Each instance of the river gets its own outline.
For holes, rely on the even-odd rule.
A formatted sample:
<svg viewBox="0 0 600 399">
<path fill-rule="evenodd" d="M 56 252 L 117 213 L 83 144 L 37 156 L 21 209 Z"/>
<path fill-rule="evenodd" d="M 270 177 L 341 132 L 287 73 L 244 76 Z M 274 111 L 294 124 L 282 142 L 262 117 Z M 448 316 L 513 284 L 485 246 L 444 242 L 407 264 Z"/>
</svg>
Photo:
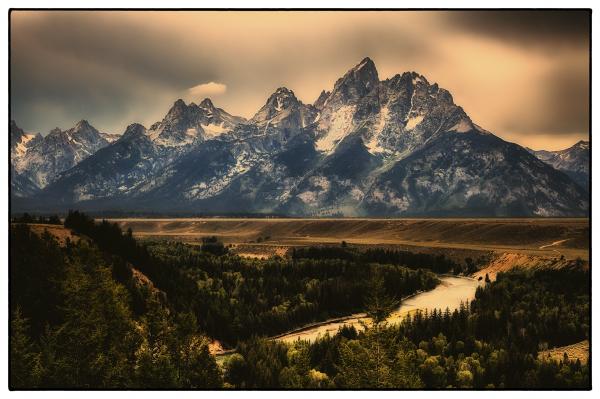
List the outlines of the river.
<svg viewBox="0 0 600 399">
<path fill-rule="evenodd" d="M 399 322 L 406 314 L 419 310 L 447 309 L 448 308 L 452 311 L 459 308 L 461 302 L 465 302 L 470 301 L 474 298 L 477 287 L 484 283 L 471 278 L 448 276 L 440 276 L 441 283 L 435 289 L 414 295 L 403 300 L 400 307 L 392 314 L 388 320 L 388 324 L 394 324 Z M 369 320 L 364 313 L 359 313 L 343 318 L 334 319 L 303 328 L 275 337 L 275 339 L 285 342 L 292 342 L 298 340 L 306 340 L 311 342 L 328 333 L 333 336 L 342 325 L 354 326 L 358 331 L 363 329 L 362 323 L 369 323 Z"/>
</svg>

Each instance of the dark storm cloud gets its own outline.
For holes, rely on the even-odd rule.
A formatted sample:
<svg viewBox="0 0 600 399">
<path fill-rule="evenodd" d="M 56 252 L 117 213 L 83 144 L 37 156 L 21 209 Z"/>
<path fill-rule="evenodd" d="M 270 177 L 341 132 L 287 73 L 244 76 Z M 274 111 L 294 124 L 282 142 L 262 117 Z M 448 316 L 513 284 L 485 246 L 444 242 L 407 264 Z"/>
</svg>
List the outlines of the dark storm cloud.
<svg viewBox="0 0 600 399">
<path fill-rule="evenodd" d="M 120 132 L 129 121 L 124 118 L 147 117 L 141 114 L 145 99 L 158 99 L 163 111 L 167 101 L 160 101 L 168 93 L 190 87 L 200 75 L 210 80 L 216 78 L 216 67 L 210 58 L 202 56 L 202 52 L 182 45 L 181 35 L 163 30 L 152 29 L 144 25 L 144 20 L 135 21 L 113 13 L 74 12 L 66 13 L 53 12 L 35 15 L 29 13 L 21 18 L 21 13 L 14 12 L 12 16 L 11 47 L 11 76 L 13 88 L 12 105 L 16 118 L 21 119 L 25 115 L 27 119 L 23 122 L 31 128 L 45 132 L 55 125 L 65 128 L 80 118 L 86 118 L 111 130 Z M 156 104 L 147 104 L 150 113 L 158 108 Z"/>
<path fill-rule="evenodd" d="M 485 11 L 481 11 L 465 11 L 449 12 L 446 17 L 456 28 L 502 40 L 510 41 L 516 44 L 545 47 L 552 47 L 558 44 L 564 44 L 578 46 L 589 46 L 590 12 L 586 10 L 561 10 Z"/>
<path fill-rule="evenodd" d="M 200 74 L 214 79 L 216 75 L 214 71 L 218 68 L 208 54 L 203 54 L 202 48 L 188 46 L 177 32 L 153 29 L 144 23 L 143 12 L 137 22 L 119 16 L 114 13 L 91 13 L 51 13 L 24 32 L 27 40 L 33 42 L 47 51 L 58 56 L 71 57 L 83 63 L 89 62 L 127 71 L 138 76 L 156 80 L 175 85 L 184 85 L 190 82 Z M 189 61 L 181 64 L 182 58 Z"/>
<path fill-rule="evenodd" d="M 456 101 L 481 125 L 501 136 L 533 147 L 536 135 L 553 135 L 556 142 L 587 136 L 587 30 L 585 14 L 468 12 L 55 12 L 12 12 L 11 17 L 11 116 L 28 131 L 46 132 L 55 126 L 67 128 L 83 117 L 102 130 L 121 133 L 127 124 L 138 121 L 147 125 L 161 119 L 177 97 L 198 102 L 206 95 L 229 112 L 250 117 L 277 87 L 287 86 L 304 102 L 313 102 L 322 89 L 331 89 L 336 79 L 367 55 L 374 59 L 382 79 L 407 70 L 415 70 L 453 92 Z"/>
<path fill-rule="evenodd" d="M 548 74 L 547 81 L 550 83 L 545 87 L 547 103 L 548 113 L 554 116 L 546 120 L 544 128 L 547 132 L 560 134 L 561 132 L 577 130 L 582 131 L 589 131 L 589 87 L 590 83 L 587 75 L 575 73 L 574 68 L 566 65 Z"/>
<path fill-rule="evenodd" d="M 543 131 L 547 135 L 568 133 L 576 131 L 589 132 L 589 75 L 587 67 L 587 54 L 589 50 L 590 12 L 586 10 L 560 10 L 538 11 L 528 10 L 524 11 L 478 11 L 453 13 L 447 17 L 457 29 L 506 42 L 512 45 L 535 50 L 551 55 L 561 54 L 561 50 L 566 48 L 576 52 L 578 56 L 573 63 L 572 54 L 564 54 L 563 59 L 541 77 L 539 112 L 529 113 L 529 117 L 516 121 L 509 121 L 506 126 L 511 130 L 530 130 Z"/>
</svg>

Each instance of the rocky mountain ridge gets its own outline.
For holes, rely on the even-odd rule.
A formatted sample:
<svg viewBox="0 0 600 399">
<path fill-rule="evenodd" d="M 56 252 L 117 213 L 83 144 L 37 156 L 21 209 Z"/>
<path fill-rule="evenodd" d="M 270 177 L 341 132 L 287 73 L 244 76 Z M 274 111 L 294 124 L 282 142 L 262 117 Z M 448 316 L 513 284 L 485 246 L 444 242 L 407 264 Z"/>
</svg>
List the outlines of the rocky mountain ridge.
<svg viewBox="0 0 600 399">
<path fill-rule="evenodd" d="M 416 72 L 406 72 L 381 81 L 373 60 L 366 58 L 337 80 L 331 91 L 323 91 L 313 105 L 301 103 L 292 90 L 282 87 L 276 90 L 250 120 L 232 116 L 205 99 L 198 105 L 177 100 L 164 118 L 147 129 L 139 124 L 130 125 L 122 136 L 64 172 L 53 182 L 19 204 L 22 208 L 51 207 L 61 209 L 67 206 L 95 210 L 143 210 L 148 212 L 273 213 L 303 216 L 564 216 L 587 215 L 589 204 L 586 191 L 567 176 L 515 144 L 506 142 L 475 124 L 447 91 Z"/>
</svg>

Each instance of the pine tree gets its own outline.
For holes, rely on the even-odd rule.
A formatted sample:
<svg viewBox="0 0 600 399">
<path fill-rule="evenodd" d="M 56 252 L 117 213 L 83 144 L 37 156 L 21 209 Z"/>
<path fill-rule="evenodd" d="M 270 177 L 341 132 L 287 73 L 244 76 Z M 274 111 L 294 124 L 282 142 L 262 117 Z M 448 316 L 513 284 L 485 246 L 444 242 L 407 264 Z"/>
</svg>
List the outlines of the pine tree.
<svg viewBox="0 0 600 399">
<path fill-rule="evenodd" d="M 39 353 L 36 352 L 33 344 L 28 335 L 28 321 L 23 316 L 19 307 L 14 312 L 11 322 L 10 351 L 10 385 L 11 389 L 29 389 L 36 388 L 39 381 L 38 371 L 40 370 L 39 363 Z"/>
</svg>

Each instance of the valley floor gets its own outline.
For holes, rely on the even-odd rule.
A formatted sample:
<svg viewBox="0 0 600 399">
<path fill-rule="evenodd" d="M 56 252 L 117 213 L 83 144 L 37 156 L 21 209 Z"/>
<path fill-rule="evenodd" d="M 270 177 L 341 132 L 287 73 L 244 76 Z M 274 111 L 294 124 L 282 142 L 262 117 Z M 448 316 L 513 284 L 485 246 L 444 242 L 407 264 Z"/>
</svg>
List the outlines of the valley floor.
<svg viewBox="0 0 600 399">
<path fill-rule="evenodd" d="M 131 275 L 125 286 L 134 294 L 145 291 L 151 296 L 171 298 L 187 286 L 179 281 L 174 285 L 164 284 L 163 277 L 169 282 L 177 276 L 189 278 L 196 283 L 189 286 L 211 293 L 224 292 L 222 287 L 243 282 L 249 293 L 256 291 L 250 275 L 239 274 L 243 279 L 231 280 L 239 270 L 235 262 L 259 266 L 280 262 L 284 267 L 269 269 L 271 273 L 298 273 L 286 259 L 274 259 L 265 263 L 224 256 L 225 261 L 232 263 L 224 269 L 223 260 L 199 253 L 208 250 L 194 246 L 181 246 L 171 241 L 179 241 L 199 245 L 204 237 L 217 236 L 235 253 L 248 258 L 264 258 L 274 255 L 301 259 L 300 266 L 317 255 L 326 259 L 329 252 L 374 248 L 404 250 L 436 255 L 421 262 L 425 268 L 431 267 L 429 285 L 419 276 L 419 284 L 405 293 L 400 306 L 387 317 L 387 325 L 394 325 L 420 349 L 419 362 L 427 360 L 427 355 L 441 359 L 444 371 L 453 382 L 447 386 L 473 387 L 473 381 L 463 381 L 453 374 L 451 363 L 441 355 L 466 363 L 474 360 L 464 354 L 473 351 L 480 353 L 480 360 L 484 365 L 512 348 L 505 347 L 496 327 L 490 328 L 486 323 L 498 324 L 517 310 L 524 324 L 510 333 L 520 332 L 519 350 L 539 357 L 534 366 L 536 375 L 529 374 L 526 383 L 552 387 L 585 386 L 590 348 L 587 334 L 585 277 L 589 268 L 589 219 L 228 219 L 214 218 L 210 219 L 112 219 L 124 230 L 131 228 L 136 238 L 146 240 L 151 249 L 149 260 L 155 259 L 161 267 L 151 269 L 143 262 L 131 261 L 133 265 L 146 267 L 144 272 L 131 267 Z M 238 344 L 235 348 L 221 343 L 230 342 L 220 336 L 223 327 L 233 325 L 232 319 L 225 319 L 206 337 L 208 352 L 214 355 L 227 383 L 245 387 L 254 377 L 245 378 L 242 385 L 232 373 L 240 360 L 265 362 L 258 358 L 269 353 L 265 348 L 276 348 L 284 352 L 308 349 L 329 353 L 322 345 L 335 347 L 339 356 L 349 356 L 353 347 L 341 340 L 344 328 L 336 338 L 319 339 L 327 335 L 334 336 L 342 326 L 355 328 L 350 331 L 363 331 L 351 345 L 370 345 L 370 320 L 361 308 L 346 308 L 341 312 L 323 313 L 320 317 L 302 319 L 295 323 L 288 323 L 287 303 L 278 307 L 283 319 L 263 318 L 268 322 L 285 327 L 263 332 L 263 337 L 272 337 L 263 341 Z M 67 245 L 68 241 L 111 243 L 116 240 L 132 240 L 117 229 L 113 240 L 105 240 L 100 234 L 113 230 L 91 229 L 89 233 L 49 224 L 30 224 L 28 228 L 39 237 L 46 231 L 56 238 L 54 245 L 69 253 L 88 250 L 86 245 Z M 467 265 L 458 276 L 438 274 L 440 283 L 436 286 L 433 264 L 438 261 L 437 254 Z M 324 377 L 327 381 L 345 386 L 345 374 L 325 363 L 319 363 L 313 374 Z M 418 311 L 447 310 L 456 314 L 444 316 L 443 326 L 435 315 L 422 320 Z M 183 258 L 190 264 L 182 273 L 158 273 L 170 264 L 172 258 L 176 267 Z M 446 387 L 430 380 L 425 371 L 414 365 L 426 387 Z M 152 274 L 162 287 L 177 287 L 168 296 L 158 289 L 148 277 Z M 558 376 L 551 367 L 560 367 L 566 375 L 546 383 L 545 375 Z M 330 245 L 336 248 L 314 248 L 322 251 L 312 255 L 301 247 Z M 506 375 L 514 379 L 508 386 L 521 386 L 520 373 L 513 376 L 507 370 Z M 460 305 L 474 299 L 479 286 L 485 287 L 470 308 Z M 278 276 L 270 284 L 296 280 L 297 276 L 285 278 Z M 502 276 L 494 283 L 498 274 L 514 269 L 535 269 L 531 271 L 516 271 Z M 478 328 L 487 333 L 476 340 L 470 334 Z M 119 278 L 119 270 L 115 267 L 104 277 Z M 340 279 L 348 279 L 348 264 L 344 263 Z M 523 320 L 533 320 L 537 323 L 527 335 L 522 333 L 531 327 Z M 420 322 L 411 326 L 408 314 L 417 315 Z M 14 240 L 15 249 L 26 251 L 27 246 Z M 435 328 L 444 330 L 444 335 L 424 333 Z M 199 309 L 216 309 L 210 301 Z M 12 261 L 27 260 L 27 256 L 14 256 Z M 524 291 L 536 294 L 518 299 Z M 568 297 L 561 290 L 568 292 L 577 291 L 576 295 Z M 502 299 L 516 295 L 514 303 Z M 493 374 L 484 376 L 498 384 Z M 349 273 L 357 281 L 363 281 L 362 277 Z M 560 308 L 560 320 L 552 315 Z M 402 292 L 403 286 L 397 286 L 393 292 Z M 351 248 L 339 247 L 344 240 Z M 352 367 L 358 367 L 361 362 L 351 361 Z M 257 301 L 252 293 L 249 304 Z M 216 278 L 218 291 L 212 290 Z M 445 349 L 441 352 L 436 349 L 441 344 Z M 248 363 L 248 371 L 257 368 Z M 483 376 L 483 372 L 474 369 L 474 373 Z M 566 352 L 569 363 L 562 361 Z M 385 259 L 380 266 L 389 267 Z M 199 298 L 214 298 L 212 294 Z M 478 317 L 466 317 L 470 312 Z M 205 316 L 197 320 L 212 320 Z M 263 382 L 258 387 L 271 386 Z M 536 310 L 541 303 L 545 309 Z M 335 295 L 323 295 L 332 298 L 340 297 Z M 466 344 L 469 352 L 462 352 Z M 70 271 L 85 270 L 76 267 Z M 330 381 L 328 375 L 337 376 Z M 229 301 L 218 306 L 233 303 Z M 317 322 L 302 324 L 312 320 Z"/>
<path fill-rule="evenodd" d="M 576 264 L 585 268 L 589 267 L 589 220 L 584 218 L 559 218 L 547 219 L 533 218 L 511 219 L 275 219 L 207 218 L 152 219 L 129 218 L 110 220 L 118 223 L 123 229 L 132 228 L 135 236 L 142 239 L 175 240 L 198 245 L 203 237 L 214 235 L 230 246 L 235 253 L 248 258 L 267 258 L 271 256 L 285 256 L 291 248 L 312 245 L 338 245 L 342 240 L 356 247 L 380 247 L 443 255 L 461 262 L 467 257 L 484 259 L 478 271 L 469 278 L 442 277 L 442 283 L 434 290 L 407 299 L 399 310 L 393 313 L 388 322 L 396 323 L 410 311 L 449 307 L 454 310 L 460 303 L 472 300 L 477 286 L 481 284 L 486 275 L 494 282 L 498 273 L 517 268 L 540 269 L 558 269 Z M 311 341 L 328 333 L 332 336 L 343 325 L 361 329 L 361 323 L 369 321 L 360 313 L 308 325 L 273 338 L 280 341 L 291 342 L 301 339 Z M 231 352 L 220 347 L 212 353 L 225 354 Z"/>
<path fill-rule="evenodd" d="M 589 257 L 589 218 L 575 218 L 469 219 L 293 219 L 198 218 L 158 219 L 126 218 L 110 220 L 118 223 L 123 229 L 132 228 L 136 237 L 143 239 L 165 239 L 182 241 L 190 243 L 200 243 L 202 237 L 215 235 L 226 244 L 230 244 L 235 252 L 243 256 L 258 258 L 276 255 L 283 256 L 292 247 L 312 245 L 337 245 L 342 241 L 359 246 L 375 246 L 431 253 L 439 253 L 462 260 L 466 257 L 478 258 L 482 256 L 495 258 L 504 254 L 514 254 L 515 263 L 555 264 L 579 258 L 586 264 Z"/>
</svg>

